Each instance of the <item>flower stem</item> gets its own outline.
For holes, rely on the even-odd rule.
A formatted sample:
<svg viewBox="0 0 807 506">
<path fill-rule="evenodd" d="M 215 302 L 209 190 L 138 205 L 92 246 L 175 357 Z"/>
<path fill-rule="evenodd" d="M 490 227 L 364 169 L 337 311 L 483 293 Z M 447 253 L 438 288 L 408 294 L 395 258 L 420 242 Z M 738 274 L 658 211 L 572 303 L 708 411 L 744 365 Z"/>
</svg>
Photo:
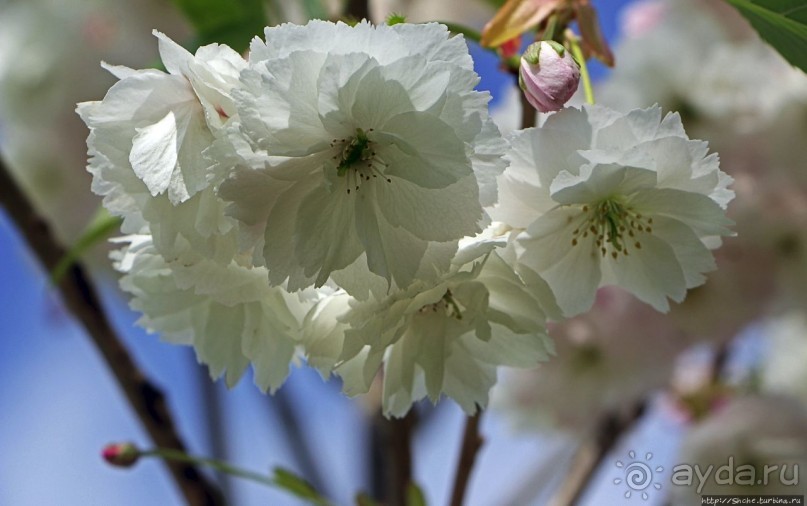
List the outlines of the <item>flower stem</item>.
<svg viewBox="0 0 807 506">
<path fill-rule="evenodd" d="M 320 495 L 306 482 L 288 471 L 276 468 L 274 477 L 244 469 L 216 459 L 190 455 L 173 449 L 161 448 L 156 448 L 151 450 L 140 451 L 139 456 L 144 457 L 155 457 L 170 461 L 180 462 L 209 467 L 219 472 L 248 480 L 268 486 L 281 489 L 318 506 L 330 506 L 330 502 Z"/>
<path fill-rule="evenodd" d="M 573 56 L 580 66 L 581 79 L 583 83 L 584 90 L 587 103 L 594 105 L 595 103 L 593 88 L 585 57 L 580 46 L 579 38 L 574 35 L 570 35 L 567 37 L 570 44 Z"/>
<path fill-rule="evenodd" d="M 276 484 L 274 479 L 265 475 L 233 466 L 225 462 L 210 458 L 199 457 L 190 455 L 180 451 L 166 448 L 159 448 L 157 449 L 143 451 L 139 454 L 144 457 L 152 456 L 167 460 L 207 466 L 219 472 L 239 477 L 274 487 Z"/>
</svg>

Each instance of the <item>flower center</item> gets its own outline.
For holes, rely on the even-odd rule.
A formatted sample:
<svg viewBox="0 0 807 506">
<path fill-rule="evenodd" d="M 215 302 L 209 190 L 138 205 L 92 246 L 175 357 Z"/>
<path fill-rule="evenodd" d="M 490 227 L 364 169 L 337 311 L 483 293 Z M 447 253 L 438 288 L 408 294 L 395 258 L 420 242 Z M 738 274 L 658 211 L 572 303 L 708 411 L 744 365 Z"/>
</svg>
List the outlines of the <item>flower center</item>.
<svg viewBox="0 0 807 506">
<path fill-rule="evenodd" d="M 339 150 L 332 158 L 337 161 L 337 176 L 346 178 L 346 193 L 351 194 L 351 189 L 358 192 L 363 182 L 368 182 L 379 175 L 390 184 L 392 179 L 386 177 L 380 168 L 387 166 L 377 155 L 373 147 L 373 143 L 366 135 L 374 130 L 370 128 L 366 133 L 362 128 L 357 128 L 355 137 L 331 141 L 331 147 Z"/>
<path fill-rule="evenodd" d="M 448 316 L 460 320 L 462 319 L 462 313 L 460 307 L 453 297 L 451 290 L 448 288 L 442 298 L 438 301 L 434 303 L 425 305 L 418 310 L 421 313 L 442 311 Z"/>
<path fill-rule="evenodd" d="M 591 233 L 595 238 L 595 243 L 603 257 L 609 253 L 615 260 L 621 254 L 627 256 L 629 247 L 641 249 L 640 235 L 644 233 L 652 233 L 653 218 L 643 216 L 620 200 L 612 197 L 603 200 L 591 205 L 582 205 L 582 212 L 585 216 L 581 225 L 572 232 L 572 247 L 577 246 L 579 240 L 588 238 Z"/>
</svg>

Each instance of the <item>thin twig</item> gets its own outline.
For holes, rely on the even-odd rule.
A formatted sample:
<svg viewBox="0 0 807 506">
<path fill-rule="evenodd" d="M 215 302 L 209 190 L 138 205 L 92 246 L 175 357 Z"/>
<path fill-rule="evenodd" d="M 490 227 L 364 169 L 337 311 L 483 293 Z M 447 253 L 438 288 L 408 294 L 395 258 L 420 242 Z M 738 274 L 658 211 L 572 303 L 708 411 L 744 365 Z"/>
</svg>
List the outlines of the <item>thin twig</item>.
<svg viewBox="0 0 807 506">
<path fill-rule="evenodd" d="M 117 336 L 105 313 L 95 289 L 79 263 L 74 263 L 57 285 L 65 305 L 83 326 L 94 342 L 116 379 L 130 405 L 156 445 L 162 447 L 185 452 L 185 447 L 176 429 L 162 392 L 145 377 Z M 51 272 L 67 252 L 54 236 L 45 220 L 41 218 L 9 172 L 4 160 L 0 159 L 0 202 L 26 240 L 29 246 L 45 269 Z M 221 494 L 199 471 L 196 467 L 187 463 L 175 462 L 168 464 L 171 474 L 187 503 L 194 505 L 216 505 L 224 503 Z"/>
<path fill-rule="evenodd" d="M 484 442 L 479 432 L 479 425 L 481 417 L 481 408 L 477 413 L 467 418 L 459 457 L 456 472 L 450 504 L 452 506 L 462 506 L 469 481 L 478 452 Z"/>
<path fill-rule="evenodd" d="M 577 504 L 585 491 L 594 473 L 607 455 L 619 440 L 634 424 L 644 413 L 646 402 L 642 400 L 626 412 L 607 414 L 597 426 L 591 439 L 583 443 L 573 459 L 571 467 L 564 481 L 550 502 L 550 506 L 571 506 Z"/>
<path fill-rule="evenodd" d="M 521 112 L 520 128 L 523 129 L 531 128 L 536 126 L 538 118 L 537 111 L 528 100 L 525 91 L 521 89 L 519 69 L 511 69 L 511 73 L 520 98 Z"/>
<path fill-rule="evenodd" d="M 526 97 L 526 94 L 519 88 L 519 93 L 521 105 L 521 129 L 524 129 L 536 126 L 537 118 L 537 111 L 529 102 Z"/>
<path fill-rule="evenodd" d="M 367 441 L 366 469 L 368 485 L 368 493 L 372 498 L 379 499 L 383 499 L 386 493 L 385 481 L 386 479 L 386 470 L 385 451 L 386 443 L 382 433 L 380 421 L 377 416 L 367 416 L 366 427 Z"/>
<path fill-rule="evenodd" d="M 388 448 L 389 454 L 388 459 L 390 463 L 389 469 L 390 473 L 388 484 L 390 504 L 395 505 L 400 501 L 401 506 L 406 503 L 407 490 L 412 480 L 412 464 L 411 441 L 417 419 L 414 406 L 405 417 L 398 419 L 391 419 L 387 421 L 388 431 Z"/>
<path fill-rule="evenodd" d="M 722 380 L 727 368 L 730 356 L 730 341 L 719 344 L 715 350 L 712 359 L 710 375 L 710 380 L 712 385 L 718 385 Z"/>
<path fill-rule="evenodd" d="M 228 460 L 228 441 L 224 416 L 221 399 L 218 389 L 220 385 L 211 380 L 207 367 L 197 362 L 195 358 L 191 358 L 196 375 L 195 381 L 197 381 L 204 410 L 205 428 L 209 451 L 215 459 Z M 231 476 L 220 471 L 216 471 L 215 475 L 217 483 L 225 497 L 230 497 L 232 493 L 232 483 Z"/>
<path fill-rule="evenodd" d="M 388 419 L 379 411 L 375 418 L 374 426 L 376 442 L 380 444 L 381 448 L 376 448 L 376 458 L 380 457 L 380 461 L 383 465 L 371 472 L 380 472 L 380 476 L 374 477 L 382 479 L 384 486 L 382 501 L 386 506 L 405 506 L 407 490 L 412 481 L 412 465 L 411 442 L 415 427 L 417 423 L 417 415 L 415 409 L 411 409 L 405 417 L 398 419 L 394 418 Z"/>
<path fill-rule="evenodd" d="M 284 431 L 285 440 L 289 447 L 297 463 L 300 467 L 300 471 L 304 478 L 317 490 L 328 496 L 328 491 L 325 486 L 325 480 L 317 466 L 315 457 L 303 431 L 299 418 L 289 398 L 288 389 L 281 389 L 269 398 L 271 407 L 277 414 Z"/>
</svg>

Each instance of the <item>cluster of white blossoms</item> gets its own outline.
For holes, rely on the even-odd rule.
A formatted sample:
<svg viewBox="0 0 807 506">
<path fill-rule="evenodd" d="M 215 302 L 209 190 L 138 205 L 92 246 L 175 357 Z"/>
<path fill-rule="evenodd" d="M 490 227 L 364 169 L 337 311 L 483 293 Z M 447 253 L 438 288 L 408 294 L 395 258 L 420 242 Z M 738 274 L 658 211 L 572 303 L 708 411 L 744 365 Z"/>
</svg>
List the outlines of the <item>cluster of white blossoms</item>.
<svg viewBox="0 0 807 506">
<path fill-rule="evenodd" d="M 367 392 L 377 374 L 383 374 L 384 413 L 402 417 L 417 399 L 451 396 L 470 414 L 487 404 L 498 366 L 532 367 L 553 353 L 544 322 L 588 309 L 600 284 L 619 283 L 659 309 L 666 310 L 668 297 L 678 301 L 714 265 L 708 246 L 727 233 L 724 209 L 731 196 L 728 181 L 704 143 L 688 140 L 675 116 L 660 119 L 658 108 L 621 114 L 597 108 L 560 111 L 543 128 L 517 132 L 510 142 L 502 137 L 488 115 L 489 94 L 474 89 L 479 80 L 463 38 L 436 24 L 358 25 L 313 21 L 304 26 L 287 24 L 265 29 L 265 40 L 254 39 L 247 60 L 227 47 L 213 44 L 191 54 L 157 32 L 164 71 L 107 67 L 119 80 L 102 101 L 79 104 L 78 112 L 91 130 L 88 140 L 93 187 L 111 212 L 124 218 L 125 248 L 116 254 L 116 266 L 146 329 L 162 333 L 169 341 L 194 346 L 199 360 L 232 386 L 251 362 L 261 389 L 278 389 L 298 355 L 326 376 L 337 374 L 349 395 Z"/>
</svg>

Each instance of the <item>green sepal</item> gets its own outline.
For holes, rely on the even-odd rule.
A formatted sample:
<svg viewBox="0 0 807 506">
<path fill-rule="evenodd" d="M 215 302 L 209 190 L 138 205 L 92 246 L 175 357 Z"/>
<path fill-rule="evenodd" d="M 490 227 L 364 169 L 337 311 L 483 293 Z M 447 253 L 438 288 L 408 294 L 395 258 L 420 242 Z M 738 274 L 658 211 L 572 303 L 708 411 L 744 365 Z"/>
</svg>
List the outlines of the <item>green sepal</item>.
<svg viewBox="0 0 807 506">
<path fill-rule="evenodd" d="M 535 42 L 529 45 L 523 54 L 522 58 L 532 65 L 539 65 L 539 60 L 542 44 L 539 40 L 539 42 Z"/>
<path fill-rule="evenodd" d="M 545 42 L 551 46 L 561 58 L 565 55 L 566 48 L 560 43 L 554 40 L 547 40 L 543 42 Z"/>
<path fill-rule="evenodd" d="M 406 17 L 402 14 L 392 12 L 387 18 L 385 23 L 389 26 L 393 26 L 399 24 L 406 23 Z"/>
</svg>

